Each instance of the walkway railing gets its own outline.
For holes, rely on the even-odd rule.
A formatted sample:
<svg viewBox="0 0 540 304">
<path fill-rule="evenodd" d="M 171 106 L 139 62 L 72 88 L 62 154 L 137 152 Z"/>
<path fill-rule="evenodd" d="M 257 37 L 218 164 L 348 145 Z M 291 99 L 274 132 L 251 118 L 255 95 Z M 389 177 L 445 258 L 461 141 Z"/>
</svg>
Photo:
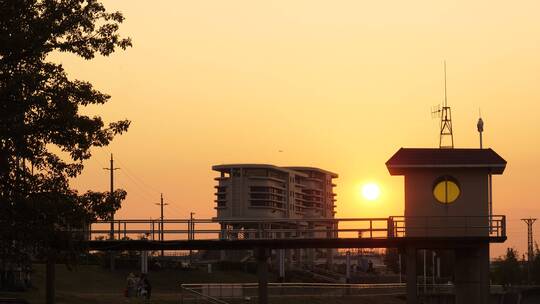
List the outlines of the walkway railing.
<svg viewBox="0 0 540 304">
<path fill-rule="evenodd" d="M 269 298 L 304 297 L 316 297 L 320 298 L 325 297 L 370 296 L 393 295 L 404 295 L 406 292 L 406 284 L 402 283 L 378 284 L 339 284 L 317 283 L 268 283 L 268 292 Z M 181 284 L 181 303 L 203 302 L 212 303 L 226 304 L 226 302 L 235 299 L 250 299 L 257 298 L 258 283 L 212 283 L 210 284 Z M 454 284 L 423 284 L 419 283 L 417 286 L 419 294 L 454 294 Z M 500 293 L 503 288 L 499 285 L 490 285 L 491 293 Z"/>
<path fill-rule="evenodd" d="M 159 240 L 162 233 L 165 240 L 227 240 L 260 239 L 319 238 L 360 238 L 379 239 L 413 237 L 462 236 L 506 237 L 506 229 L 505 216 L 501 215 L 491 216 L 441 216 L 419 217 L 392 216 L 383 218 L 284 219 L 169 219 L 162 222 L 157 219 L 118 219 L 113 222 L 115 238 Z M 111 232 L 111 221 L 97 221 L 91 225 L 87 233 L 90 240 L 100 236 L 107 240 Z"/>
<path fill-rule="evenodd" d="M 189 302 L 203 303 L 222 304 L 229 304 L 229 303 L 201 292 L 202 290 L 201 288 L 197 288 L 199 285 L 186 285 L 182 284 L 181 287 L 180 299 L 180 303 L 184 303 L 184 301 Z"/>
<path fill-rule="evenodd" d="M 405 284 L 338 284 L 316 283 L 268 283 L 268 294 L 269 298 L 285 297 L 315 297 L 319 298 L 326 297 L 336 297 L 353 296 L 398 295 L 405 294 Z M 231 284 L 181 284 L 181 291 L 191 291 L 182 294 L 182 302 L 187 303 L 198 299 L 191 294 L 195 291 L 197 295 L 202 295 L 216 299 L 227 301 L 234 299 L 250 299 L 257 298 L 258 283 L 233 283 Z"/>
</svg>

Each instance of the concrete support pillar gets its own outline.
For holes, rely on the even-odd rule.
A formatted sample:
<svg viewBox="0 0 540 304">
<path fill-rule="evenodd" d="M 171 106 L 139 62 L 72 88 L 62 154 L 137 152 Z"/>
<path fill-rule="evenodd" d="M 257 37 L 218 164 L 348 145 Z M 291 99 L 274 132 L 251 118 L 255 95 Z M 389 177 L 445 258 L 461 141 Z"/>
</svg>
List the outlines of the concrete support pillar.
<svg viewBox="0 0 540 304">
<path fill-rule="evenodd" d="M 441 258 L 437 256 L 436 261 L 436 267 L 437 279 L 440 279 L 441 275 Z"/>
<path fill-rule="evenodd" d="M 313 248 L 308 248 L 306 249 L 307 253 L 307 263 L 308 263 L 310 268 L 312 268 L 315 264 L 315 249 Z M 308 225 L 308 230 L 309 230 L 307 234 L 308 236 L 308 238 L 315 238 L 314 232 L 312 231 L 314 228 L 314 224 L 311 222 L 309 222 Z"/>
<path fill-rule="evenodd" d="M 334 249 L 330 248 L 327 248 L 326 251 L 326 261 L 327 267 L 329 270 L 333 270 L 333 263 Z M 327 227 L 327 234 L 327 238 L 334 238 L 335 235 L 332 230 L 334 229 L 333 224 L 331 226 Z"/>
<path fill-rule="evenodd" d="M 432 279 L 431 284 L 434 285 L 436 284 L 436 279 L 435 281 L 436 276 L 436 272 L 435 274 L 436 268 L 436 255 L 435 251 L 432 251 L 432 258 L 431 273 L 431 277 Z"/>
<path fill-rule="evenodd" d="M 412 247 L 406 247 L 406 289 L 407 293 L 406 302 L 408 304 L 418 304 L 417 287 L 417 263 L 416 248 Z"/>
<path fill-rule="evenodd" d="M 285 265 L 286 269 L 290 269 L 290 268 L 292 264 L 292 249 L 285 249 Z"/>
<path fill-rule="evenodd" d="M 268 264 L 267 262 L 269 254 L 267 249 L 263 248 L 257 248 L 257 264 L 258 286 L 258 304 L 268 304 Z"/>
<path fill-rule="evenodd" d="M 399 282 L 401 285 L 402 281 L 402 255 L 401 250 L 398 254 L 398 262 L 399 278 Z"/>
<path fill-rule="evenodd" d="M 279 280 L 280 282 L 284 282 L 285 274 L 285 249 L 278 249 L 278 254 L 279 272 Z"/>
<path fill-rule="evenodd" d="M 423 267 L 422 265 L 423 273 L 422 280 L 423 288 L 423 292 L 426 293 L 427 291 L 427 259 L 426 261 L 427 255 L 427 250 L 425 249 L 422 250 L 423 260 Z"/>
<path fill-rule="evenodd" d="M 226 224 L 220 224 L 220 240 L 226 240 L 227 238 Z M 220 261 L 225 261 L 226 259 L 226 251 L 224 250 L 220 250 Z"/>
<path fill-rule="evenodd" d="M 488 304 L 490 294 L 489 285 L 489 244 L 488 243 L 469 248 L 455 249 L 455 288 L 456 304 L 474 303 L 483 304 Z"/>
<path fill-rule="evenodd" d="M 141 259 L 141 273 L 145 274 L 148 273 L 148 251 L 141 251 L 140 255 Z"/>
<path fill-rule="evenodd" d="M 225 261 L 226 259 L 226 251 L 224 250 L 220 250 L 220 261 Z"/>
<path fill-rule="evenodd" d="M 326 250 L 326 261 L 327 267 L 329 270 L 333 270 L 333 264 L 334 258 L 333 260 L 334 249 L 329 248 L 327 249 Z"/>
<path fill-rule="evenodd" d="M 351 271 L 351 255 L 350 251 L 347 251 L 346 254 L 346 282 L 347 284 L 350 283 Z"/>
<path fill-rule="evenodd" d="M 295 254 L 296 258 L 297 267 L 301 267 L 303 262 L 302 260 L 302 256 L 303 252 L 302 254 L 303 249 L 293 249 L 295 250 Z"/>
<path fill-rule="evenodd" d="M 115 271 L 115 253 L 114 251 L 110 251 L 109 254 L 110 270 L 111 271 Z"/>
<path fill-rule="evenodd" d="M 316 254 L 316 250 L 313 248 L 307 248 L 306 251 L 306 263 L 307 263 L 309 268 L 313 268 L 315 265 Z"/>
</svg>

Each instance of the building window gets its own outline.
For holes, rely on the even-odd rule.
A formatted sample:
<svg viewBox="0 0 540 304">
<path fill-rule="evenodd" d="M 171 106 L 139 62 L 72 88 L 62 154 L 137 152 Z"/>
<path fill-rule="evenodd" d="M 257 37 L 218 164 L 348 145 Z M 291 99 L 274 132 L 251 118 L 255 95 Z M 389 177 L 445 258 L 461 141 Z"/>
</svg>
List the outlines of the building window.
<svg viewBox="0 0 540 304">
<path fill-rule="evenodd" d="M 258 186 L 251 186 L 250 188 L 250 192 L 273 193 L 271 194 L 283 195 L 285 194 L 284 190 L 272 187 Z"/>
<path fill-rule="evenodd" d="M 253 192 L 268 192 L 268 187 L 255 186 L 251 186 L 253 187 L 250 187 L 250 191 Z"/>
<path fill-rule="evenodd" d="M 248 176 L 265 177 L 267 176 L 267 170 L 265 169 L 252 168 L 248 169 L 245 169 L 245 175 Z"/>
<path fill-rule="evenodd" d="M 287 178 L 287 174 L 274 170 L 269 170 L 268 172 L 268 176 L 272 178 L 278 178 L 276 179 L 286 180 Z"/>
<path fill-rule="evenodd" d="M 269 204 L 269 202 L 263 201 L 251 200 L 253 201 L 250 201 L 251 206 L 261 207 L 268 206 Z"/>
<path fill-rule="evenodd" d="M 450 176 L 444 176 L 437 179 L 433 188 L 433 195 L 437 201 L 443 204 L 450 204 L 456 201 L 460 194 L 460 189 L 459 184 L 456 179 Z"/>
<path fill-rule="evenodd" d="M 254 207 L 265 207 L 274 208 L 283 209 L 284 207 L 283 203 L 270 201 L 258 200 L 250 200 L 250 205 Z"/>
<path fill-rule="evenodd" d="M 283 197 L 278 195 L 271 194 L 265 193 L 251 193 L 250 196 L 251 199 L 259 199 L 277 201 L 283 201 Z"/>
</svg>

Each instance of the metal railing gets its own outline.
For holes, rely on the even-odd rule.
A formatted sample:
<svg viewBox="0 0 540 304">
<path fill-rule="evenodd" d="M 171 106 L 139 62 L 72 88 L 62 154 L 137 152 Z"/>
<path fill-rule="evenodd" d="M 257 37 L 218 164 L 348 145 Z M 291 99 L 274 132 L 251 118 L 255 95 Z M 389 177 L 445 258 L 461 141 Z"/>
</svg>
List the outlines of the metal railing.
<svg viewBox="0 0 540 304">
<path fill-rule="evenodd" d="M 269 298 L 304 297 L 331 297 L 401 295 L 406 294 L 406 283 L 376 284 L 342 284 L 320 283 L 268 283 L 268 292 Z M 257 298 L 258 283 L 210 283 L 208 284 L 181 284 L 181 303 L 189 303 L 196 302 L 225 304 L 229 301 L 235 299 L 248 299 Z M 418 295 L 429 294 L 454 294 L 454 285 L 450 283 L 446 284 L 425 284 L 417 283 Z M 500 293 L 502 289 L 500 285 L 490 285 L 491 293 Z"/>
<path fill-rule="evenodd" d="M 492 216 L 431 216 L 427 217 L 413 216 L 406 217 L 402 216 L 394 216 L 390 217 L 389 222 L 393 226 L 389 229 L 394 237 L 429 236 L 478 236 L 501 237 L 506 236 L 505 215 L 494 215 Z"/>
<path fill-rule="evenodd" d="M 141 219 L 114 220 L 115 236 L 118 240 L 124 238 L 158 240 L 161 233 L 165 235 L 166 240 L 229 240 L 255 239 L 321 238 L 360 238 L 379 239 L 413 237 L 464 236 L 506 237 L 506 229 L 505 216 L 501 215 L 491 216 L 440 216 L 418 217 L 392 216 L 385 218 L 366 218 L 278 219 L 171 219 L 163 220 L 163 228 L 160 220 L 154 219 L 147 220 Z M 106 240 L 110 233 L 110 221 L 98 221 L 92 224 L 87 232 L 91 240 L 101 235 Z"/>
<path fill-rule="evenodd" d="M 317 283 L 268 283 L 268 294 L 269 298 L 297 297 L 329 297 L 391 295 L 405 294 L 405 284 L 339 284 Z M 252 299 L 258 297 L 258 283 L 231 283 L 223 284 L 217 283 L 215 284 L 182 284 L 181 289 L 183 292 L 181 298 L 183 303 L 191 302 L 198 299 L 199 295 L 203 295 L 210 298 L 225 301 L 236 299 Z"/>
<path fill-rule="evenodd" d="M 215 297 L 210 296 L 202 293 L 200 288 L 199 291 L 196 290 L 192 287 L 198 287 L 195 285 L 190 285 L 182 284 L 181 287 L 180 298 L 180 302 L 183 303 L 186 301 L 200 303 L 224 304 L 230 304 L 226 302 Z"/>
</svg>

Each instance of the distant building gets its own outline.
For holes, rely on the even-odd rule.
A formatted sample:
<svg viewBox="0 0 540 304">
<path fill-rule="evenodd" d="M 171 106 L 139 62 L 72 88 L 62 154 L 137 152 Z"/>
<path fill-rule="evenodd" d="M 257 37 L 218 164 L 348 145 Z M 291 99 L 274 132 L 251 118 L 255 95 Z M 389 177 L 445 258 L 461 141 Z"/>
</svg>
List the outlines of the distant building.
<svg viewBox="0 0 540 304">
<path fill-rule="evenodd" d="M 214 179 L 219 183 L 216 187 L 216 199 L 217 221 L 221 223 L 222 237 L 227 238 L 277 238 L 288 237 L 306 238 L 337 237 L 337 223 L 333 220 L 335 213 L 335 196 L 333 179 L 339 176 L 335 173 L 313 167 L 281 167 L 265 164 L 229 164 L 212 166 L 213 170 L 220 172 L 220 176 Z M 292 263 L 314 265 L 317 258 L 326 258 L 327 264 L 331 266 L 334 250 L 297 249 L 293 251 L 288 249 L 279 263 L 284 263 L 285 259 Z M 231 254 L 227 257 L 222 251 L 222 259 L 234 258 Z"/>
<path fill-rule="evenodd" d="M 333 190 L 334 184 L 332 180 L 338 177 L 337 174 L 317 168 L 307 167 L 280 167 L 264 164 L 230 164 L 212 166 L 213 170 L 220 172 L 220 176 L 216 178 L 218 182 L 216 194 L 217 219 L 225 219 L 292 218 L 296 219 L 307 218 L 333 218 L 335 213 L 335 194 Z"/>
</svg>

